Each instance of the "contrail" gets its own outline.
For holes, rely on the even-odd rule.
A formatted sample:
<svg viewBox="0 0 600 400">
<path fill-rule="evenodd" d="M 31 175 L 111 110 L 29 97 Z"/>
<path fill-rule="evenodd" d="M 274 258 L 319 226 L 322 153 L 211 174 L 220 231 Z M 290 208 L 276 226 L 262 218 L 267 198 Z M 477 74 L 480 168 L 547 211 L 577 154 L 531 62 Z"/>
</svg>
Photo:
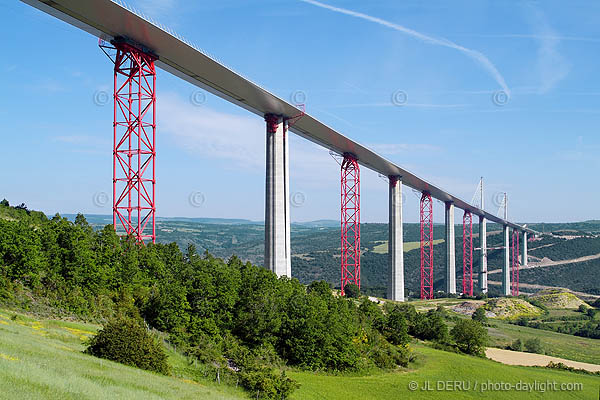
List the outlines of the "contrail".
<svg viewBox="0 0 600 400">
<path fill-rule="evenodd" d="M 436 45 L 452 48 L 461 52 L 472 58 L 487 70 L 508 96 L 510 92 L 503 77 L 491 61 L 483 54 L 475 50 L 469 49 L 443 38 L 434 38 L 413 30 L 382 19 L 358 12 L 325 4 L 315 0 L 299 0 L 301 1 L 319 7 L 358 18 L 370 21 L 401 32 L 414 37 L 424 42 Z"/>
</svg>

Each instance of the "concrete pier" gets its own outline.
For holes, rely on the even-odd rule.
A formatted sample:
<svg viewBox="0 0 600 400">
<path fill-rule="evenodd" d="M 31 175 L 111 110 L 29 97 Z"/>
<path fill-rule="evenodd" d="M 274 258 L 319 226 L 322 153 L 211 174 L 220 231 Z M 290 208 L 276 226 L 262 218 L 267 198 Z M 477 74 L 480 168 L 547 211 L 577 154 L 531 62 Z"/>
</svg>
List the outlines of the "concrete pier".
<svg viewBox="0 0 600 400">
<path fill-rule="evenodd" d="M 391 300 L 400 301 L 405 301 L 404 282 L 404 265 L 403 238 L 402 205 L 402 181 L 400 176 L 389 176 L 389 226 L 388 255 L 388 281 L 387 298 Z"/>
<path fill-rule="evenodd" d="M 528 264 L 528 236 L 527 232 L 523 232 L 522 254 L 521 266 L 527 266 Z"/>
<path fill-rule="evenodd" d="M 480 252 L 480 259 L 479 282 L 479 289 L 481 293 L 488 293 L 487 256 L 487 236 L 486 221 L 484 217 L 480 216 L 479 219 L 479 235 L 481 251 Z"/>
<path fill-rule="evenodd" d="M 265 247 L 264 266 L 278 275 L 291 277 L 290 230 L 289 203 L 289 173 L 288 144 L 286 136 L 287 126 L 282 117 L 271 114 L 266 114 L 265 119 L 267 127 L 266 138 L 266 180 L 265 203 Z"/>
<path fill-rule="evenodd" d="M 510 241 L 509 228 L 506 224 L 503 228 L 504 245 L 503 252 L 502 278 L 502 294 L 506 296 L 511 295 L 510 278 Z"/>
<path fill-rule="evenodd" d="M 455 207 L 452 202 L 445 202 L 445 225 L 446 229 L 445 233 L 446 251 L 446 292 L 450 294 L 456 294 L 456 276 L 455 253 L 455 226 L 454 221 Z"/>
</svg>

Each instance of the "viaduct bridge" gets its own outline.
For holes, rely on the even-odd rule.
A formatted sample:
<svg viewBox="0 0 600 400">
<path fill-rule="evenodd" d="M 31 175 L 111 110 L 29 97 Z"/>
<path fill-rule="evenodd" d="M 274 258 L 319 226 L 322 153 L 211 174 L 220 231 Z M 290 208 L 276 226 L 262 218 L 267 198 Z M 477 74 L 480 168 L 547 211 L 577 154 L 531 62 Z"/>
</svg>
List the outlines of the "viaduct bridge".
<svg viewBox="0 0 600 400">
<path fill-rule="evenodd" d="M 360 284 L 360 167 L 368 168 L 388 178 L 389 186 L 388 299 L 400 301 L 405 300 L 404 283 L 402 189 L 405 185 L 420 192 L 421 254 L 420 271 L 421 299 L 433 299 L 433 198 L 445 203 L 446 259 L 446 293 L 457 293 L 455 255 L 455 208 L 463 210 L 463 293 L 473 295 L 473 217 L 478 216 L 480 250 L 479 291 L 487 293 L 487 262 L 486 221 L 494 222 L 503 226 L 502 294 L 518 296 L 519 244 L 522 235 L 522 264 L 527 265 L 527 236 L 538 232 L 485 212 L 482 195 L 481 208 L 472 205 L 402 168 L 307 114 L 296 105 L 292 105 L 224 66 L 178 35 L 117 0 L 21 0 L 29 5 L 98 37 L 102 48 L 114 65 L 113 226 L 119 224 L 139 241 L 156 239 L 155 221 L 156 209 L 155 197 L 156 67 L 163 69 L 203 89 L 264 118 L 266 127 L 265 251 L 264 266 L 280 276 L 291 276 L 288 133 L 294 133 L 328 149 L 341 158 L 341 294 L 348 283 Z"/>
</svg>

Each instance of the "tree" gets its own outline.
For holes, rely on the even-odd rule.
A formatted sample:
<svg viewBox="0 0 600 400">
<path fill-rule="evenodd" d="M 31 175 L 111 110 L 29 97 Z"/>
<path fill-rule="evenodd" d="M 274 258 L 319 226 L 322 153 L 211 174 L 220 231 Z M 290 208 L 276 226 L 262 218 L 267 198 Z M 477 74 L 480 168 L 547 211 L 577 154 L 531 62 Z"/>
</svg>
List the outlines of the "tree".
<svg viewBox="0 0 600 400">
<path fill-rule="evenodd" d="M 448 341 L 448 328 L 440 314 L 434 310 L 430 310 L 427 314 L 423 314 L 417 313 L 412 331 L 413 335 L 423 340 L 432 340 L 440 343 L 444 343 Z"/>
<path fill-rule="evenodd" d="M 410 337 L 408 334 L 408 324 L 406 319 L 400 308 L 396 306 L 386 315 L 385 324 L 385 336 L 390 343 L 397 345 L 407 345 L 410 341 Z"/>
<path fill-rule="evenodd" d="M 485 347 L 488 341 L 488 334 L 486 329 L 479 322 L 472 320 L 460 320 L 451 331 L 451 336 L 455 341 L 459 350 L 467 354 L 479 356 L 484 356 L 485 352 Z"/>
<path fill-rule="evenodd" d="M 359 287 L 355 284 L 354 283 L 350 283 L 345 286 L 344 291 L 346 297 L 349 298 L 359 298 L 360 296 L 360 291 Z"/>
<path fill-rule="evenodd" d="M 0 203 L 0 205 L 7 207 L 11 206 L 10 205 L 8 201 L 9 200 L 3 199 Z"/>
<path fill-rule="evenodd" d="M 480 307 L 476 309 L 476 310 L 472 315 L 472 320 L 476 321 L 482 324 L 482 325 L 486 325 L 488 322 L 488 318 L 486 315 L 485 309 L 482 307 Z"/>
</svg>

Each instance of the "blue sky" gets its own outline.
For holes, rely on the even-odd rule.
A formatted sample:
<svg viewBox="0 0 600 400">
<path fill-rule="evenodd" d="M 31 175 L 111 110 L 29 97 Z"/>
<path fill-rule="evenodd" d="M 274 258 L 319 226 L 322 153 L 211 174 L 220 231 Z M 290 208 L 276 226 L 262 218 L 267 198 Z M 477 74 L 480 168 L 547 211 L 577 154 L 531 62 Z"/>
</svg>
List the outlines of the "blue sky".
<svg viewBox="0 0 600 400">
<path fill-rule="evenodd" d="M 496 212 L 501 191 L 509 194 L 509 219 L 526 222 L 598 219 L 600 127 L 600 31 L 598 2 L 524 1 L 328 1 L 320 3 L 311 0 L 190 2 L 179 0 L 137 0 L 128 3 L 182 35 L 230 67 L 283 98 L 305 100 L 307 112 L 422 177 L 469 201 L 481 175 L 485 178 L 487 210 Z M 100 105 L 103 93 L 111 93 L 112 67 L 93 37 L 20 2 L 13 0 L 0 3 L 2 38 L 0 117 L 4 134 L 0 155 L 0 196 L 48 212 L 110 214 L 103 194 L 112 192 L 112 105 Z M 197 88 L 160 70 L 158 74 L 157 203 L 159 216 L 218 217 L 264 219 L 264 121 L 208 93 L 203 97 Z M 290 141 L 292 210 L 292 221 L 339 218 L 339 168 L 328 152 L 296 136 Z M 366 223 L 387 221 L 387 185 L 377 174 L 362 168 L 362 218 Z M 405 221 L 418 222 L 418 196 L 405 187 Z M 443 221 L 443 205 L 435 203 L 435 221 Z"/>
</svg>

